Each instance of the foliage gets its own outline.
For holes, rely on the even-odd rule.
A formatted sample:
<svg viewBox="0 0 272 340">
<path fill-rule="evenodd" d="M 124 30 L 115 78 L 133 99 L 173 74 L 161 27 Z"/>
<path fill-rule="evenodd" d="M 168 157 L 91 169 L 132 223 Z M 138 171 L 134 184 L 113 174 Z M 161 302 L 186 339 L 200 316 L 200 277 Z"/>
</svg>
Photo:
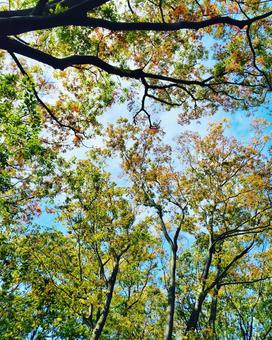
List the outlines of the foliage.
<svg viewBox="0 0 272 340">
<path fill-rule="evenodd" d="M 104 332 L 106 337 L 113 334 L 129 338 L 132 328 L 136 332 L 142 332 L 142 323 L 150 294 L 159 294 L 152 279 L 155 257 L 156 242 L 149 233 L 147 220 L 137 223 L 132 208 L 125 197 L 125 191 L 109 181 L 109 176 L 87 161 L 83 161 L 78 164 L 78 171 L 68 169 L 62 184 L 65 188 L 66 197 L 59 218 L 65 228 L 66 232 L 50 230 L 46 231 L 38 230 L 24 236 L 13 237 L 11 241 L 3 244 L 3 261 L 11 256 L 8 266 L 3 266 L 2 283 L 2 294 L 4 298 L 2 335 L 7 337 L 21 334 L 25 336 L 34 332 L 35 336 L 46 336 L 50 334 L 64 338 L 87 338 L 89 327 L 95 339 L 95 331 L 101 333 L 99 326 L 106 309 L 111 307 L 108 323 Z M 8 321 L 10 318 L 9 311 L 17 315 L 10 330 Z M 150 332 L 155 327 L 150 324 L 144 332 Z M 19 310 L 27 304 L 27 309 Z M 33 315 L 29 321 L 27 315 Z M 155 315 L 149 317 L 151 321 Z"/>
<path fill-rule="evenodd" d="M 3 229 L 1 236 L 1 318 L 0 331 L 3 338 L 44 338 L 51 336 L 66 339 L 99 339 L 120 338 L 124 339 L 183 338 L 249 338 L 255 336 L 266 338 L 272 332 L 267 315 L 270 307 L 271 265 L 271 163 L 263 151 L 270 138 L 266 135 L 262 138 L 264 121 L 256 124 L 256 137 L 246 145 L 224 135 L 225 123 L 213 124 L 205 137 L 190 133 L 181 134 L 176 149 L 162 143 L 160 133 L 151 133 L 149 128 L 137 127 L 123 119 L 115 126 L 110 126 L 105 137 L 107 146 L 90 152 L 88 158 L 81 161 L 60 159 L 48 188 L 40 189 L 40 195 L 51 198 L 51 206 L 46 207 L 48 213 L 54 214 L 60 223 L 59 229 L 40 228 L 28 222 L 23 230 Z M 106 170 L 108 157 L 114 154 L 120 155 L 127 186 L 123 187 L 117 185 Z"/>
<path fill-rule="evenodd" d="M 225 295 L 225 287 L 262 281 L 270 277 L 270 266 L 259 261 L 265 248 L 269 253 L 267 241 L 271 234 L 271 177 L 270 160 L 263 155 L 262 151 L 269 138 L 259 136 L 247 145 L 243 145 L 233 138 L 224 137 L 224 123 L 211 125 L 208 135 L 202 138 L 196 134 L 186 133 L 180 136 L 178 149 L 176 151 L 160 143 L 158 135 L 150 134 L 149 130 L 140 130 L 122 120 L 118 128 L 110 127 L 108 145 L 114 150 L 120 152 L 124 170 L 129 176 L 133 184 L 132 190 L 133 196 L 139 204 L 151 207 L 157 216 L 159 228 L 170 249 L 172 259 L 168 273 L 169 277 L 165 283 L 169 293 L 173 284 L 172 297 L 168 299 L 169 307 L 177 299 L 177 314 L 182 320 L 177 321 L 177 334 L 187 334 L 190 338 L 193 334 L 191 330 L 212 331 L 215 335 L 217 327 L 216 320 L 218 298 Z M 193 243 L 189 252 L 182 242 L 183 233 L 190 236 Z M 257 131 L 262 131 L 257 123 Z"/>
<path fill-rule="evenodd" d="M 1 126 L 0 137 L 0 197 L 1 223 L 9 223 L 9 218 L 21 212 L 21 218 L 27 219 L 28 215 L 27 211 L 30 210 L 30 216 L 35 209 L 33 202 L 29 205 L 34 196 L 33 192 L 35 186 L 42 182 L 45 177 L 52 171 L 54 159 L 54 152 L 43 141 L 41 137 L 42 123 L 42 118 L 37 107 L 37 101 L 29 87 L 28 79 L 19 75 L 9 74 L 0 74 L 0 96 L 1 100 L 0 109 L 0 122 Z M 26 204 L 28 207 L 25 211 Z"/>
<path fill-rule="evenodd" d="M 0 336 L 4 339 L 202 339 L 265 339 L 271 337 L 271 232 L 271 136 L 264 133 L 269 124 L 263 120 L 255 121 L 255 137 L 246 144 L 225 135 L 226 121 L 209 126 L 205 137 L 187 131 L 178 137 L 177 146 L 163 144 L 163 133 L 153 114 L 162 109 L 178 108 L 180 123 L 187 123 L 222 108 L 226 110 L 243 109 L 250 115 L 250 108 L 267 102 L 272 88 L 271 69 L 271 1 L 170 1 L 131 0 L 115 2 L 106 0 L 18 0 L 0 5 L 0 62 L 2 70 L 0 77 Z M 115 103 L 125 103 L 133 114 L 134 125 L 123 119 L 104 130 L 98 118 Z M 103 138 L 102 146 L 91 150 L 84 160 L 63 158 L 65 151 L 82 146 L 87 137 Z M 113 159 L 121 162 L 123 180 L 114 180 Z M 41 226 L 48 216 L 58 223 Z"/>
<path fill-rule="evenodd" d="M 271 52 L 270 48 L 271 22 L 271 1 L 247 1 L 242 3 L 235 1 L 195 1 L 189 0 L 182 3 L 176 0 L 170 2 L 142 0 L 113 2 L 108 0 L 86 1 L 65 0 L 61 1 L 20 1 L 9 3 L 9 8 L 3 3 L 0 13 L 0 26 L 1 30 L 0 47 L 11 55 L 20 70 L 25 73 L 22 63 L 15 57 L 15 53 L 42 63 L 58 70 L 56 75 L 61 83 L 60 91 L 50 92 L 59 99 L 54 108 L 48 105 L 46 110 L 57 126 L 69 128 L 77 135 L 82 134 L 90 124 L 97 128 L 96 116 L 100 114 L 113 103 L 128 99 L 135 119 L 141 111 L 148 119 L 151 127 L 154 119 L 149 115 L 161 105 L 168 109 L 176 106 L 180 111 L 180 121 L 184 123 L 201 116 L 214 113 L 220 105 L 228 110 L 240 107 L 246 110 L 263 102 L 271 88 Z M 124 91 L 120 89 L 118 78 L 123 78 L 130 81 L 122 82 Z M 4 61 L 8 62 L 7 56 L 3 54 Z M 46 78 L 43 74 L 44 83 Z"/>
</svg>

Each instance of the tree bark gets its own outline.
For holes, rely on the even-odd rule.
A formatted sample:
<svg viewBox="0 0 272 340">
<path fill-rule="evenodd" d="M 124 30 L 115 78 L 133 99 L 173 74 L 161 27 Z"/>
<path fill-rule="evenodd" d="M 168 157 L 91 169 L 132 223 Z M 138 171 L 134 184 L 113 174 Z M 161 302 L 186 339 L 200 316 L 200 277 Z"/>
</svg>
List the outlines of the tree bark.
<svg viewBox="0 0 272 340">
<path fill-rule="evenodd" d="M 202 276 L 202 280 L 203 282 L 202 286 L 202 290 L 197 299 L 186 326 L 186 329 L 185 334 L 191 330 L 195 330 L 197 326 L 203 303 L 209 291 L 205 290 L 206 282 L 208 278 L 211 265 L 213 257 L 214 250 L 214 246 L 212 244 L 212 239 L 210 235 L 210 237 L 209 254 L 206 263 Z"/>
<path fill-rule="evenodd" d="M 254 17 L 241 20 L 226 16 L 216 16 L 211 18 L 198 21 L 183 21 L 183 20 L 171 23 L 151 22 L 119 22 L 107 20 L 101 18 L 89 17 L 82 10 L 76 10 L 72 8 L 61 13 L 45 15 L 31 15 L 27 10 L 19 11 L 0 11 L 0 27 L 2 35 L 7 36 L 21 34 L 41 30 L 59 27 L 71 26 L 95 28 L 99 27 L 111 30 L 112 31 L 153 31 L 162 32 L 183 30 L 185 29 L 198 30 L 203 28 L 220 24 L 235 26 L 241 29 L 257 21 L 267 18 L 272 15 L 272 11 L 270 11 Z M 97 2 L 98 8 L 103 1 L 101 3 Z"/>
<path fill-rule="evenodd" d="M 192 311 L 189 319 L 186 326 L 186 330 L 185 333 L 187 333 L 191 330 L 195 330 L 197 327 L 198 322 L 199 318 L 202 308 L 203 303 L 207 294 L 205 293 L 201 293 L 198 298 Z"/>
<path fill-rule="evenodd" d="M 212 298 L 210 310 L 209 322 L 209 326 L 210 326 L 212 330 L 214 335 L 216 334 L 216 330 L 215 323 L 217 315 L 218 296 L 218 293 L 220 288 L 216 286 L 214 290 L 214 294 Z"/>
<path fill-rule="evenodd" d="M 90 339 L 93 340 L 97 340 L 99 339 L 101 335 L 106 322 L 107 317 L 109 313 L 111 303 L 115 284 L 116 282 L 117 275 L 119 270 L 119 259 L 117 259 L 112 273 L 108 283 L 109 288 L 108 292 L 106 296 L 106 300 L 101 314 L 93 330 L 92 335 Z"/>
<path fill-rule="evenodd" d="M 170 284 L 168 290 L 168 299 L 167 318 L 168 316 L 167 325 L 165 331 L 165 340 L 172 340 L 173 329 L 174 325 L 175 304 L 176 284 L 176 269 L 177 253 L 177 249 L 175 246 L 172 250 L 172 256 L 170 264 Z"/>
<path fill-rule="evenodd" d="M 174 326 L 175 303 L 176 285 L 176 267 L 177 261 L 178 241 L 178 237 L 181 229 L 179 226 L 176 230 L 173 240 L 170 236 L 167 230 L 163 217 L 163 213 L 161 207 L 156 206 L 157 211 L 160 221 L 163 234 L 170 247 L 171 251 L 170 274 L 170 284 L 168 288 L 168 299 L 167 318 L 167 322 L 165 330 L 164 339 L 167 340 L 171 340 L 173 332 Z M 182 222 L 184 218 L 184 215 L 183 217 Z"/>
</svg>

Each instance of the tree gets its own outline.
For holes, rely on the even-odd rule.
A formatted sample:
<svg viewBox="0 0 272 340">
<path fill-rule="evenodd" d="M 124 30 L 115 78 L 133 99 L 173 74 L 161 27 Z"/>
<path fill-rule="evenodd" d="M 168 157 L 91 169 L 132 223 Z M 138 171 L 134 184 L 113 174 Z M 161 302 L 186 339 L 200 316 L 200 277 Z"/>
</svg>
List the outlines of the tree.
<svg viewBox="0 0 272 340">
<path fill-rule="evenodd" d="M 0 5 L 0 62 L 2 69 L 0 76 L 0 225 L 0 335 L 5 338 L 102 338 L 143 339 L 183 337 L 267 338 L 272 330 L 267 315 L 270 307 L 271 273 L 271 162 L 262 152 L 269 138 L 260 134 L 248 146 L 224 136 L 224 124 L 212 125 L 206 138 L 187 133 L 180 137 L 178 151 L 161 143 L 159 124 L 151 114 L 161 108 L 179 107 L 181 123 L 213 113 L 221 106 L 227 110 L 239 108 L 247 110 L 264 102 L 272 88 L 271 69 L 271 1 L 173 1 L 130 0 L 117 2 L 102 0 L 29 0 Z M 92 153 L 88 160 L 70 164 L 57 157 L 59 150 L 66 151 L 68 143 L 78 147 L 83 138 L 102 132 L 97 117 L 114 103 L 127 101 L 136 122 L 143 113 L 148 125 L 137 127 L 124 121 L 108 130 L 108 148 Z M 124 171 L 132 186 L 131 190 L 115 185 L 100 159 L 116 153 L 121 155 Z M 60 230 L 39 228 L 35 224 L 42 211 L 42 205 L 46 205 L 46 212 L 58 214 Z M 187 247 L 183 239 L 189 236 Z M 67 138 L 70 131 L 74 139 Z"/>
<path fill-rule="evenodd" d="M 2 257 L 3 262 L 1 279 L 3 283 L 1 292 L 2 298 L 1 312 L 3 323 L 0 334 L 5 337 L 21 336 L 44 337 L 52 335 L 63 338 L 83 338 L 100 339 L 103 333 L 105 339 L 107 334 L 129 339 L 133 330 L 138 334 L 142 332 L 149 333 L 152 329 L 152 324 L 144 326 L 142 321 L 146 315 L 145 310 L 151 296 L 160 294 L 152 281 L 155 264 L 156 240 L 149 234 L 147 218 L 137 224 L 132 207 L 125 197 L 126 191 L 109 180 L 109 175 L 88 160 L 78 162 L 77 168 L 70 167 L 61 173 L 63 179 L 61 183 L 66 200 L 61 205 L 59 218 L 62 222 L 62 230 L 66 227 L 66 231 L 48 230 L 34 230 L 24 235 L 20 234 L 3 243 Z M 158 329 L 151 333 L 156 334 Z"/>
<path fill-rule="evenodd" d="M 9 226 L 13 217 L 19 214 L 25 221 L 31 216 L 33 212 L 40 213 L 36 204 L 39 194 L 34 192 L 34 187 L 41 184 L 46 176 L 51 173 L 54 166 L 55 152 L 48 145 L 44 144 L 41 136 L 42 124 L 42 119 L 39 110 L 37 109 L 38 103 L 29 86 L 28 79 L 19 74 L 6 73 L 0 76 L 0 97 L 2 98 L 0 106 L 0 123 L 1 127 L 0 136 L 0 207 L 1 215 L 0 219 L 2 226 Z"/>
<path fill-rule="evenodd" d="M 255 123 L 257 136 L 246 145 L 224 135 L 224 123 L 212 124 L 205 138 L 189 132 L 180 136 L 177 149 L 161 143 L 161 132 L 155 132 L 147 126 L 136 126 L 122 119 L 116 126 L 110 126 L 105 137 L 107 146 L 91 151 L 86 160 L 69 162 L 59 158 L 47 188 L 40 187 L 39 196 L 52 199 L 47 211 L 56 215 L 60 224 L 57 229 L 41 228 L 34 219 L 22 220 L 20 213 L 15 215 L 11 224 L 1 230 L 0 257 L 0 312 L 1 316 L 0 331 L 2 337 L 35 338 L 53 337 L 87 339 L 111 338 L 134 339 L 212 338 L 221 337 L 228 339 L 235 337 L 249 339 L 255 336 L 262 338 L 270 337 L 271 329 L 267 314 L 271 304 L 269 294 L 271 284 L 271 163 L 264 148 L 271 138 L 263 133 L 264 121 Z M 121 159 L 127 187 L 121 187 L 112 181 L 106 169 L 109 156 L 118 155 Z"/>
<path fill-rule="evenodd" d="M 242 2 L 236 1 L 189 1 L 182 3 L 175 1 L 168 3 L 161 1 L 124 1 L 116 3 L 104 0 L 90 1 L 85 0 L 79 1 L 70 0 L 54 1 L 39 0 L 34 1 L 10 3 L 9 8 L 4 4 L 0 13 L 0 48 L 8 52 L 22 72 L 26 74 L 25 68 L 15 55 L 18 54 L 60 70 L 72 67 L 68 72 L 58 72 L 60 82 L 77 97 L 83 97 L 90 105 L 66 105 L 72 98 L 63 92 L 55 109 L 45 102 L 38 92 L 33 90 L 46 116 L 63 128 L 71 128 L 78 138 L 86 126 L 95 122 L 94 117 L 115 100 L 129 97 L 134 110 L 134 119 L 141 111 L 148 117 L 150 127 L 154 125 L 148 109 L 150 102 L 154 101 L 167 107 L 181 107 L 180 118 L 182 122 L 213 112 L 222 104 L 226 109 L 240 107 L 245 108 L 262 103 L 271 87 L 271 52 L 269 48 L 269 36 L 271 32 L 271 17 L 272 13 L 270 1 L 261 2 L 257 1 Z M 130 91 L 122 94 L 116 78 L 108 76 L 115 76 L 131 80 Z M 131 89 L 137 84 L 142 87 L 142 101 L 139 109 L 134 105 L 135 95 Z M 93 93 L 94 99 L 86 97 L 89 92 Z M 215 53 L 209 53 L 212 45 Z M 70 114 L 65 114 L 68 108 Z"/>
<path fill-rule="evenodd" d="M 238 141 L 224 137 L 222 124 L 212 126 L 208 135 L 202 140 L 198 137 L 191 137 L 197 156 L 190 152 L 190 146 L 187 146 L 187 156 L 185 156 L 189 166 L 190 182 L 193 214 L 201 228 L 206 229 L 207 236 L 202 235 L 200 249 L 204 253 L 203 245 L 206 249 L 208 256 L 204 260 L 205 264 L 200 278 L 201 290 L 187 324 L 187 330 L 196 329 L 202 304 L 209 293 L 216 297 L 222 286 L 250 281 L 252 278 L 244 278 L 240 273 L 241 268 L 239 262 L 250 253 L 253 248 L 261 245 L 270 233 L 271 223 L 271 190 L 270 183 L 271 173 L 269 169 L 270 160 L 266 160 L 262 154 L 263 146 L 269 137 L 259 138 L 247 146 L 240 145 Z M 211 304 L 210 318 L 209 322 L 211 326 L 215 323 L 216 315 L 216 298 Z M 181 145 L 186 149 L 186 137 Z M 237 280 L 239 273 L 242 279 Z M 199 234 L 204 231 L 199 229 Z M 264 279 L 261 275 L 258 279 Z M 255 253 L 259 251 L 254 248 Z M 254 267 L 254 262 L 250 265 Z"/>
<path fill-rule="evenodd" d="M 216 323 L 218 311 L 218 300 L 226 286 L 254 284 L 271 278 L 268 267 L 263 272 L 256 270 L 258 259 L 262 257 L 260 249 L 271 233 L 271 177 L 270 162 L 262 153 L 264 146 L 269 140 L 269 136 L 257 137 L 250 145 L 244 146 L 236 140 L 224 137 L 223 123 L 211 125 L 208 135 L 202 138 L 196 134 L 183 134 L 178 141 L 180 146 L 175 155 L 170 147 L 159 144 L 159 137 L 150 133 L 150 131 L 137 128 L 123 120 L 117 128 L 110 127 L 108 145 L 120 154 L 125 172 L 133 183 L 132 192 L 138 203 L 152 208 L 158 220 L 159 228 L 170 251 L 171 258 L 166 287 L 168 294 L 168 321 L 166 328 L 165 340 L 180 332 L 190 337 L 194 335 L 194 331 L 211 332 L 216 335 Z M 194 241 L 190 251 L 179 249 L 180 239 L 183 232 L 191 235 Z M 184 324 L 179 319 L 180 330 L 176 329 L 174 334 L 174 317 L 177 303 L 179 307 L 177 314 L 183 318 Z M 179 166 L 178 160 L 183 161 Z"/>
</svg>

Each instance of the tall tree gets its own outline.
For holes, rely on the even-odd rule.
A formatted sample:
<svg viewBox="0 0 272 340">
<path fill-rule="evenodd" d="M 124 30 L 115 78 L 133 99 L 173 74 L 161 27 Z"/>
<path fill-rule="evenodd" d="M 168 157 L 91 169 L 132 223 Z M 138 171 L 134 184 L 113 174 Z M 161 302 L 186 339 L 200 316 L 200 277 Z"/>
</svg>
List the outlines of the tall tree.
<svg viewBox="0 0 272 340">
<path fill-rule="evenodd" d="M 110 127 L 108 145 L 120 153 L 123 163 L 123 167 L 133 184 L 132 192 L 139 204 L 151 207 L 156 214 L 164 239 L 162 246 L 167 242 L 171 252 L 170 268 L 168 272 L 169 280 L 166 286 L 168 293 L 168 319 L 165 338 L 170 340 L 173 335 L 177 291 L 180 308 L 178 316 L 184 314 L 185 324 L 179 323 L 185 334 L 192 336 L 197 329 L 203 330 L 208 324 L 215 333 L 218 299 L 224 286 L 248 284 L 271 279 L 268 271 L 264 276 L 254 270 L 257 260 L 251 262 L 249 256 L 253 251 L 256 257 L 259 249 L 271 233 L 271 175 L 270 162 L 262 153 L 264 146 L 269 140 L 268 136 L 255 138 L 250 145 L 243 145 L 233 138 L 224 137 L 223 123 L 211 126 L 208 135 L 202 138 L 196 134 L 183 134 L 179 140 L 180 146 L 176 154 L 169 147 L 158 143 L 159 138 L 148 130 L 141 130 L 122 120 L 117 128 Z M 183 232 L 192 236 L 191 241 L 195 252 L 185 252 L 179 256 L 177 250 Z M 253 268 L 247 275 L 241 271 L 243 267 L 242 261 Z M 203 308 L 208 308 L 208 321 L 202 318 Z M 187 312 L 181 305 L 188 298 Z M 194 262 L 194 266 L 188 264 L 189 257 Z M 177 274 L 182 278 L 178 281 Z"/>
<path fill-rule="evenodd" d="M 61 174 L 63 179 L 61 183 L 66 199 L 61 205 L 60 216 L 63 231 L 51 230 L 40 230 L 29 232 L 25 235 L 20 234 L 3 241 L 1 256 L 3 263 L 1 294 L 3 298 L 0 311 L 4 321 L 0 328 L 3 337 L 24 336 L 40 337 L 52 335 L 64 338 L 85 338 L 98 339 L 107 334 L 130 338 L 132 329 L 138 334 L 142 332 L 148 334 L 152 329 L 151 325 L 144 326 L 142 321 L 146 314 L 145 309 L 154 295 L 160 294 L 153 281 L 155 264 L 156 242 L 149 232 L 148 227 L 150 223 L 146 220 L 136 222 L 134 211 L 125 196 L 125 190 L 117 187 L 115 183 L 111 182 L 108 175 L 89 161 L 80 161 L 77 169 L 71 167 Z M 133 327 L 128 320 L 134 316 Z M 152 333 L 160 332 L 158 328 Z M 16 316 L 12 321 L 11 315 Z"/>
<path fill-rule="evenodd" d="M 204 266 L 200 279 L 201 292 L 196 299 L 196 303 L 187 324 L 187 330 L 196 329 L 202 304 L 207 296 L 212 291 L 215 296 L 224 284 L 237 281 L 236 276 L 236 267 L 240 268 L 239 262 L 256 247 L 262 243 L 264 238 L 268 237 L 271 226 L 271 181 L 270 162 L 262 153 L 263 148 L 269 138 L 265 136 L 263 141 L 261 137 L 246 146 L 240 144 L 237 140 L 224 137 L 222 124 L 211 126 L 210 132 L 204 139 L 194 136 L 190 136 L 194 149 L 190 152 L 186 137 L 181 143 L 182 147 L 185 152 L 185 159 L 188 165 L 188 174 L 190 179 L 191 193 L 191 207 L 199 229 L 197 236 L 203 232 L 199 246 L 202 252 L 206 252 L 203 247 L 208 247 Z M 211 305 L 210 324 L 214 323 L 216 315 L 216 301 Z M 241 278 L 240 284 L 244 283 Z"/>
<path fill-rule="evenodd" d="M 108 145 L 115 150 L 119 150 L 123 162 L 123 166 L 133 183 L 133 194 L 138 203 L 151 208 L 155 211 L 161 231 L 170 251 L 170 256 L 168 274 L 168 278 L 165 283 L 168 297 L 167 322 L 165 330 L 165 339 L 172 339 L 174 328 L 175 300 L 176 296 L 176 276 L 177 266 L 178 242 L 181 231 L 188 222 L 186 216 L 188 209 L 188 203 L 186 193 L 182 191 L 182 185 L 180 181 L 179 175 L 173 168 L 171 150 L 170 146 L 159 146 L 153 141 L 160 138 L 154 138 L 152 131 L 144 130 L 137 139 L 137 133 L 141 130 L 123 120 L 118 128 L 110 127 L 108 131 L 109 138 Z"/>
</svg>

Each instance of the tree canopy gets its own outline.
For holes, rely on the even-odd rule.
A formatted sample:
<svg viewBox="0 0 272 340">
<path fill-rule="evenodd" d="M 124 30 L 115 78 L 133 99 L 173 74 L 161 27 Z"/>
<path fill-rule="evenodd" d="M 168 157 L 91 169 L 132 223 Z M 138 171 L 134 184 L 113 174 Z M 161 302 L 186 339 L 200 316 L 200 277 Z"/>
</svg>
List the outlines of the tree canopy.
<svg viewBox="0 0 272 340">
<path fill-rule="evenodd" d="M 191 339 L 202 337 L 231 339 L 238 338 L 249 339 L 256 336 L 265 340 L 271 332 L 271 323 L 267 311 L 272 307 L 269 294 L 271 283 L 271 160 L 262 152 L 270 140 L 257 123 L 257 136 L 246 145 L 224 135 L 225 123 L 211 125 L 207 136 L 201 137 L 194 133 L 185 133 L 180 136 L 177 150 L 160 140 L 160 133 L 151 133 L 149 129 L 132 124 L 123 119 L 116 127 L 110 126 L 105 137 L 107 147 L 91 150 L 87 159 L 70 161 L 59 159 L 57 168 L 51 175 L 51 182 L 43 183 L 39 197 L 51 197 L 51 204 L 46 206 L 47 212 L 56 215 L 61 227 L 40 227 L 33 219 L 22 223 L 21 215 L 13 219 L 13 228 L 9 223 L 1 235 L 1 318 L 0 331 L 3 337 L 11 338 L 15 337 L 79 339 L 119 338 L 126 339 L 178 338 Z M 128 186 L 117 185 L 106 170 L 109 156 L 120 157 Z M 39 199 L 34 212 L 42 208 L 43 201 Z"/>
<path fill-rule="evenodd" d="M 167 143 L 155 113 L 178 108 L 180 123 L 185 124 L 221 109 L 251 113 L 251 109 L 269 103 L 272 80 L 271 27 L 272 9 L 270 0 L 188 0 L 184 1 L 144 0 L 109 1 L 105 0 L 11 0 L 0 5 L 0 339 L 189 339 L 268 339 L 272 337 L 271 262 L 272 258 L 271 237 L 272 199 L 271 182 L 271 124 L 261 117 L 253 121 L 253 134 L 242 141 L 229 135 L 227 120 L 208 124 L 205 135 L 183 130 L 175 142 Z M 100 115 L 111 111 L 112 105 L 125 103 L 132 116 L 104 126 L 99 119 Z M 90 140 L 94 142 L 86 153 L 71 157 L 66 154 L 67 150 L 76 150 Z"/>
<path fill-rule="evenodd" d="M 180 107 L 180 121 L 185 122 L 213 112 L 221 105 L 226 109 L 240 107 L 247 109 L 264 101 L 272 86 L 271 77 L 271 54 L 270 43 L 272 10 L 270 1 L 184 1 L 130 1 L 76 1 L 72 0 L 50 1 L 9 1 L 9 6 L 3 4 L 0 13 L 0 47 L 11 55 L 22 72 L 25 72 L 15 54 L 29 58 L 58 70 L 69 69 L 70 77 L 64 72 L 58 72 L 60 82 L 78 97 L 80 91 L 87 91 L 96 97 L 100 88 L 104 89 L 101 97 L 87 99 L 94 108 L 93 115 L 98 114 L 102 106 L 108 106 L 115 100 L 130 97 L 135 119 L 140 111 L 148 117 L 150 126 L 154 125 L 150 115 L 153 110 L 149 105 L 157 103 L 169 108 Z M 70 126 L 76 134 L 81 128 L 78 121 L 61 116 L 58 109 L 53 110 L 39 99 L 40 103 L 54 121 L 65 127 Z M 123 96 L 118 83 L 118 78 L 130 80 L 129 84 L 120 86 L 128 88 Z M 73 113 L 80 112 L 81 120 L 86 121 L 90 113 L 79 107 Z M 141 97 L 135 106 L 135 87 Z M 105 96 L 106 88 L 111 95 Z"/>
</svg>

